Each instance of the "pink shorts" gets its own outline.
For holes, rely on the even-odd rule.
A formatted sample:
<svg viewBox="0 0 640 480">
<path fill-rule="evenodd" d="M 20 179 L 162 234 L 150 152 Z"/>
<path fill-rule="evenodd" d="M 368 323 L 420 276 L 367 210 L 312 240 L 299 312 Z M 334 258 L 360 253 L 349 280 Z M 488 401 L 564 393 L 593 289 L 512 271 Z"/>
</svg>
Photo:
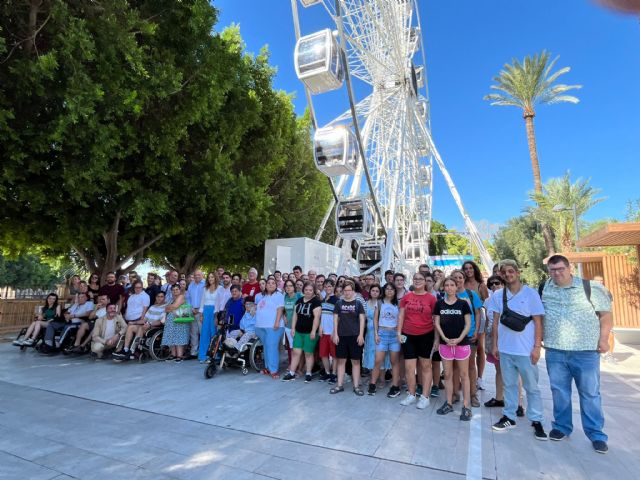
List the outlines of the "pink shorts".
<svg viewBox="0 0 640 480">
<path fill-rule="evenodd" d="M 487 361 L 495 365 L 498 364 L 499 364 L 499 360 L 490 353 L 487 353 L 486 356 Z"/>
<path fill-rule="evenodd" d="M 439 351 L 440 355 L 443 360 L 463 360 L 467 359 L 470 355 L 471 347 L 468 345 L 461 345 L 453 346 L 440 344 L 439 347 Z"/>
</svg>

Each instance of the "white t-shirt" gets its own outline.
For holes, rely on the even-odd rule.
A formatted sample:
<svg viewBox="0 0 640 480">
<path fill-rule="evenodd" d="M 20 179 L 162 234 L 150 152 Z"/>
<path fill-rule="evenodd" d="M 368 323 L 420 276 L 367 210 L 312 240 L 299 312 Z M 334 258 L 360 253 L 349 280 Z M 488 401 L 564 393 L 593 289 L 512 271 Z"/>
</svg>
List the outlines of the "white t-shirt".
<svg viewBox="0 0 640 480">
<path fill-rule="evenodd" d="M 534 347 L 535 337 L 535 323 L 532 319 L 522 332 L 517 332 L 506 327 L 499 322 L 498 333 L 498 346 L 499 352 L 514 355 L 529 356 Z M 544 315 L 544 308 L 537 292 L 530 287 L 523 285 L 520 291 L 514 295 L 507 288 L 507 302 L 509 309 L 517 313 L 525 316 L 538 315 Z M 503 312 L 503 288 L 495 292 L 491 298 L 491 309 L 499 315 Z"/>
<path fill-rule="evenodd" d="M 143 311 L 145 307 L 149 307 L 150 303 L 150 297 L 146 292 L 142 291 L 141 293 L 134 294 L 130 296 L 127 301 L 127 306 L 125 314 L 125 321 L 131 321 L 141 319 Z"/>
<path fill-rule="evenodd" d="M 276 319 L 278 307 L 284 309 L 284 297 L 282 293 L 276 291 L 276 292 L 270 295 L 264 295 L 260 293 L 255 297 L 256 305 L 256 328 L 273 328 Z M 280 326 L 284 327 L 284 322 L 281 317 Z M 281 315 L 284 316 L 284 311 Z"/>
<path fill-rule="evenodd" d="M 397 326 L 399 310 L 398 306 L 390 303 L 382 302 L 380 309 L 379 318 L 379 327 L 392 328 L 396 328 Z"/>
<path fill-rule="evenodd" d="M 115 318 L 113 319 L 105 319 L 105 332 L 104 336 L 105 340 L 106 340 L 114 336 L 115 332 Z"/>
<path fill-rule="evenodd" d="M 201 310 L 206 306 L 215 306 L 216 305 L 219 288 L 218 286 L 212 293 L 208 288 L 204 289 L 201 300 L 200 309 Z"/>
</svg>

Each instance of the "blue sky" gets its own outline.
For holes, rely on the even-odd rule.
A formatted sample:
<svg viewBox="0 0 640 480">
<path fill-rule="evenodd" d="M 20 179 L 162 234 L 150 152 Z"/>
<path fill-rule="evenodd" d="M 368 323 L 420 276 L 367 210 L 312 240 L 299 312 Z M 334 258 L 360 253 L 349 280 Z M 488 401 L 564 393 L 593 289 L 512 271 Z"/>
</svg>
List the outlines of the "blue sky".
<svg viewBox="0 0 640 480">
<path fill-rule="evenodd" d="M 581 103 L 539 106 L 535 120 L 539 155 L 543 180 L 561 176 L 569 169 L 573 179 L 580 177 L 590 178 L 593 186 L 601 189 L 606 200 L 587 213 L 586 220 L 608 217 L 623 219 L 626 201 L 639 197 L 640 162 L 640 23 L 637 17 L 621 15 L 599 7 L 593 0 L 419 0 L 426 54 L 434 140 L 461 193 L 466 207 L 474 220 L 500 224 L 519 214 L 527 204 L 527 194 L 533 183 L 523 120 L 520 110 L 513 107 L 491 107 L 483 98 L 504 63 L 545 49 L 560 57 L 557 66 L 570 66 L 572 71 L 560 78 L 563 83 L 584 85 L 577 93 Z M 294 36 L 290 0 L 214 0 L 213 4 L 220 10 L 218 29 L 237 22 L 249 52 L 257 52 L 266 44 L 271 52 L 271 62 L 278 70 L 274 87 L 295 94 L 296 111 L 301 114 L 307 106 L 302 85 L 296 77 L 293 65 Z M 463 223 L 439 172 L 434 181 L 434 218 L 453 228 Z M 326 123 L 349 107 L 344 90 L 313 97 L 320 124 Z M 321 6 L 300 8 L 302 35 L 331 26 L 329 17 Z"/>
</svg>

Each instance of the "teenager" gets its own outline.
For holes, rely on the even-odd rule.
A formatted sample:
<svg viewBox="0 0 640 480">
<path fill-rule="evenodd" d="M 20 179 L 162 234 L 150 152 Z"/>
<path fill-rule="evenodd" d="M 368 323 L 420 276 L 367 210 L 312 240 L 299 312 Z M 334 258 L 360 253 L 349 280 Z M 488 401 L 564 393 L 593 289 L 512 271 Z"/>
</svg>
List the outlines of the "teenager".
<svg viewBox="0 0 640 480">
<path fill-rule="evenodd" d="M 363 369 L 372 370 L 375 364 L 376 348 L 375 334 L 374 319 L 379 310 L 382 294 L 380 284 L 372 284 L 369 288 L 369 298 L 364 302 L 365 308 L 366 323 L 365 332 L 365 340 L 363 358 Z"/>
<path fill-rule="evenodd" d="M 400 394 L 399 382 L 400 374 L 400 351 L 401 347 L 397 335 L 397 328 L 399 312 L 396 289 L 393 283 L 387 283 L 383 289 L 384 295 L 374 317 L 375 364 L 372 372 L 371 379 L 368 390 L 368 395 L 375 395 L 376 391 L 376 384 L 384 361 L 388 353 L 390 358 L 392 375 L 392 383 L 386 397 L 395 398 Z"/>
<path fill-rule="evenodd" d="M 462 270 L 465 276 L 465 288 L 476 292 L 479 296 L 483 303 L 489 296 L 487 285 L 484 282 L 480 269 L 476 263 L 472 261 L 466 261 L 462 266 Z M 476 385 L 478 390 L 484 390 L 482 379 L 486 363 L 485 344 L 485 333 L 487 320 L 486 311 L 482 308 L 480 311 L 480 326 L 477 335 L 477 352 L 476 356 L 477 376 Z"/>
<path fill-rule="evenodd" d="M 446 278 L 443 283 L 446 298 L 438 300 L 434 312 L 434 321 L 439 337 L 436 341 L 440 355 L 444 364 L 446 400 L 436 412 L 440 415 L 445 415 L 453 411 L 453 378 L 454 362 L 457 367 L 462 385 L 463 399 L 463 406 L 460 417 L 461 421 L 470 421 L 472 416 L 470 405 L 470 387 L 468 370 L 469 364 L 468 360 L 470 353 L 469 341 L 467 334 L 470 328 L 471 319 L 470 308 L 467 302 L 458 298 L 456 282 L 451 278 Z"/>
<path fill-rule="evenodd" d="M 324 284 L 325 296 L 321 306 L 322 308 L 320 328 L 319 353 L 324 369 L 324 373 L 320 376 L 320 381 L 327 381 L 331 384 L 336 384 L 337 378 L 336 345 L 332 342 L 333 326 L 333 316 L 338 299 L 334 294 L 334 281 L 331 279 L 327 279 Z"/>
<path fill-rule="evenodd" d="M 41 329 L 46 329 L 49 323 L 55 319 L 61 317 L 61 307 L 58 302 L 58 295 L 54 293 L 50 293 L 47 297 L 40 313 L 36 316 L 36 320 L 29 326 L 23 339 L 13 341 L 13 345 L 18 346 L 31 346 L 34 344 L 40 333 Z"/>
<path fill-rule="evenodd" d="M 296 291 L 295 282 L 294 280 L 289 279 L 284 282 L 284 310 L 285 314 L 284 319 L 285 324 L 284 335 L 284 342 L 288 355 L 288 363 L 291 364 L 292 354 L 293 337 L 291 335 L 291 327 L 293 318 L 293 314 L 296 302 L 303 296 L 302 293 Z"/>
</svg>

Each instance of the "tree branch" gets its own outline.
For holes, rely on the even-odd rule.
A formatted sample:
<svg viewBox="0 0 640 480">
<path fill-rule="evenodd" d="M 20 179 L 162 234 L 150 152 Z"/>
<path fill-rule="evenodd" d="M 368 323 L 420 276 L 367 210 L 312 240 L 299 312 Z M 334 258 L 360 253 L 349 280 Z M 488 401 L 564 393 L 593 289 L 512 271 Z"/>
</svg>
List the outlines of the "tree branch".
<svg viewBox="0 0 640 480">
<path fill-rule="evenodd" d="M 156 242 L 164 236 L 164 234 L 160 234 L 147 242 L 132 252 L 131 252 L 120 262 L 116 266 L 116 270 L 119 270 L 126 262 L 132 258 L 136 257 L 138 254 L 142 254 L 149 246 Z"/>
</svg>

